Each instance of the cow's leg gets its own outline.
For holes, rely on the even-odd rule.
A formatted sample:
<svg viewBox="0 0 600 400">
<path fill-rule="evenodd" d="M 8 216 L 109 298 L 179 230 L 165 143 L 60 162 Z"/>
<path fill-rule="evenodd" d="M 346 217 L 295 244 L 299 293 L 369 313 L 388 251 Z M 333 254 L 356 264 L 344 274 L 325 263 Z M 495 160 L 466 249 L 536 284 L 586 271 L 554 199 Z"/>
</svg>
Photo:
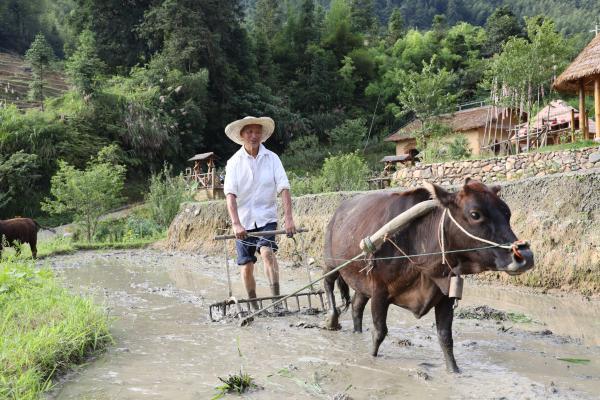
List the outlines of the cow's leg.
<svg viewBox="0 0 600 400">
<path fill-rule="evenodd" d="M 36 241 L 31 241 L 30 243 L 30 247 L 32 255 L 32 258 L 35 259 L 37 258 L 37 250 Z"/>
<path fill-rule="evenodd" d="M 453 319 L 453 308 L 452 308 L 454 300 L 446 296 L 435 306 L 436 325 L 439 342 L 444 354 L 446 366 L 448 372 L 457 373 L 460 371 L 456 363 L 453 351 L 452 325 Z"/>
<path fill-rule="evenodd" d="M 338 274 L 334 274 L 329 276 L 324 279 L 324 288 L 326 293 L 330 308 L 325 324 L 326 329 L 333 330 L 337 330 L 341 329 L 339 322 L 339 313 L 336 307 L 336 304 L 334 292 L 334 287 L 336 279 Z"/>
<path fill-rule="evenodd" d="M 362 333 L 362 329 L 363 313 L 366 305 L 369 299 L 366 295 L 355 291 L 354 296 L 352 300 L 352 313 L 354 329 L 354 332 L 358 333 Z"/>
<path fill-rule="evenodd" d="M 377 356 L 378 350 L 388 331 L 386 322 L 388 309 L 390 304 L 386 293 L 379 293 L 375 292 L 371 299 L 371 309 L 374 328 L 372 335 L 373 346 L 371 353 L 372 356 Z"/>
</svg>

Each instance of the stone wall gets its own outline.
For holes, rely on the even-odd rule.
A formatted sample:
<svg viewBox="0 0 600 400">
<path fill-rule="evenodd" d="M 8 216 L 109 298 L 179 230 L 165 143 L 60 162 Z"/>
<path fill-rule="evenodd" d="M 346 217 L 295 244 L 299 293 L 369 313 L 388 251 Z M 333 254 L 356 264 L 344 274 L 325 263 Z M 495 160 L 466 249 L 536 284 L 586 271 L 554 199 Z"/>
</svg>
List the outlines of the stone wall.
<svg viewBox="0 0 600 400">
<path fill-rule="evenodd" d="M 600 168 L 600 148 L 595 147 L 582 149 L 553 152 L 530 153 L 480 160 L 470 160 L 441 163 L 426 164 L 400 169 L 395 176 L 396 185 L 400 187 L 416 187 L 421 185 L 424 180 L 444 185 L 454 185 L 461 184 L 467 176 L 488 183 L 499 181 L 509 181 L 529 177 L 544 176 L 550 174 L 584 170 L 595 168 Z"/>
</svg>

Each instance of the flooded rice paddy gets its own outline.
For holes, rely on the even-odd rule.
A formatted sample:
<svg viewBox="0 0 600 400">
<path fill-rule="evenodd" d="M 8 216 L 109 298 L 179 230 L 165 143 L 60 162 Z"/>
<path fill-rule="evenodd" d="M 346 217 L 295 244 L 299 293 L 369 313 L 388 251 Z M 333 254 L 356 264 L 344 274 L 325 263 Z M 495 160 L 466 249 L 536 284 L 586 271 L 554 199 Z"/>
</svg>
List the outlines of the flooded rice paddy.
<svg viewBox="0 0 600 400">
<path fill-rule="evenodd" d="M 228 291 L 223 259 L 183 253 L 171 253 L 150 250 L 85 252 L 39 261 L 55 269 L 63 284 L 74 292 L 89 295 L 109 309 L 115 343 L 109 350 L 63 378 L 47 399 L 210 399 L 216 395 L 219 378 L 244 371 L 251 375 L 260 388 L 244 395 L 248 399 L 510 399 L 594 399 L 600 397 L 600 302 L 575 295 L 541 295 L 499 286 L 481 286 L 466 282 L 463 299 L 457 311 L 462 312 L 484 305 L 509 313 L 505 320 L 456 318 L 454 325 L 455 355 L 462 373 L 456 376 L 446 373 L 433 322 L 433 312 L 419 320 L 398 307 L 391 307 L 388 318 L 389 333 L 376 358 L 369 356 L 371 340 L 369 306 L 365 312 L 365 334 L 353 334 L 350 312 L 345 313 L 341 320 L 342 330 L 334 332 L 321 329 L 324 316 L 295 315 L 277 318 L 259 318 L 251 326 L 242 328 L 235 323 L 215 323 L 208 320 L 208 304 L 225 299 Z M 284 266 L 282 270 L 282 292 L 290 292 L 306 283 L 306 271 Z M 266 278 L 257 267 L 258 295 L 268 295 Z M 235 295 L 244 295 L 237 272 L 233 277 Z M 321 273 L 318 268 L 310 272 L 316 279 Z"/>
</svg>

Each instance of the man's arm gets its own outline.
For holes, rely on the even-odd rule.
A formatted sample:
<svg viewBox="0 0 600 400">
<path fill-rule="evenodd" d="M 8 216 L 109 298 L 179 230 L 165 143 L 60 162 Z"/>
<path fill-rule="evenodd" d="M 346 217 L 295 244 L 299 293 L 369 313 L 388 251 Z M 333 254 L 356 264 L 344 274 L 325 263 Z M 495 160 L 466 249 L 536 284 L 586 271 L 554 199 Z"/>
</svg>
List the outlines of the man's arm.
<svg viewBox="0 0 600 400">
<path fill-rule="evenodd" d="M 293 219 L 292 208 L 292 204 L 291 197 L 289 189 L 283 189 L 281 192 L 282 201 L 284 209 L 284 223 L 286 232 L 289 238 L 296 233 L 296 229 L 295 224 Z"/>
<path fill-rule="evenodd" d="M 232 222 L 232 226 L 234 231 L 234 233 L 237 239 L 242 239 L 246 238 L 247 234 L 245 228 L 241 224 L 238 213 L 236 195 L 230 193 L 226 195 L 227 206 L 228 212 Z"/>
</svg>

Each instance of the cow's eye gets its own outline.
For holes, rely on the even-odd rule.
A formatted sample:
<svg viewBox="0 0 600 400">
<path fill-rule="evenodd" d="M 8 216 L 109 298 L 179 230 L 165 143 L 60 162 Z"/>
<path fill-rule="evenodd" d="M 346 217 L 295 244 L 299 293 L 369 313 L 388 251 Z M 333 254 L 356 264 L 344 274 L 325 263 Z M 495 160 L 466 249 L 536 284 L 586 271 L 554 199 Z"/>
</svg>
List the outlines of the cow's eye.
<svg viewBox="0 0 600 400">
<path fill-rule="evenodd" d="M 481 217 L 480 213 L 476 211 L 472 211 L 471 210 L 470 215 L 473 220 L 479 220 Z"/>
</svg>

